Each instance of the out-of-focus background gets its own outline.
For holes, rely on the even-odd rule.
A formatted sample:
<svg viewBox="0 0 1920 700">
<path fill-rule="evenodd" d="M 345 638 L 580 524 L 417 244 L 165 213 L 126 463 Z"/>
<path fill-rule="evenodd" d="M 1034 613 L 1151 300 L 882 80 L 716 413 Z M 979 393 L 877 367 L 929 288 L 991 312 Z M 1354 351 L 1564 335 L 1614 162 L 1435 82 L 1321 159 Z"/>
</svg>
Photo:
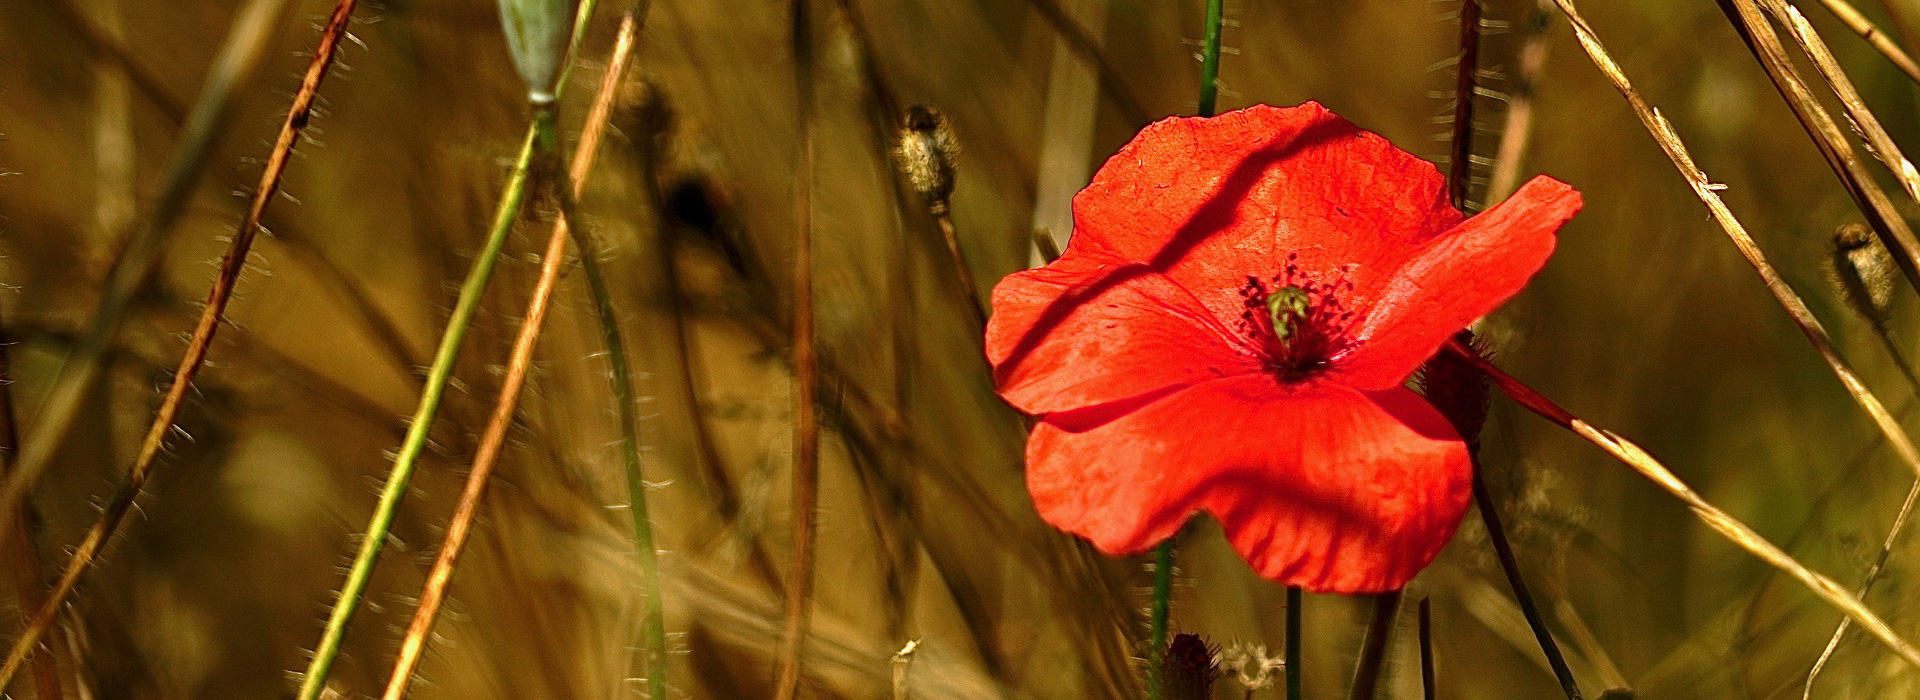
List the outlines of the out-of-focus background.
<svg viewBox="0 0 1920 700">
<path fill-rule="evenodd" d="M 817 599 L 803 697 L 893 698 L 894 651 L 919 639 L 906 680 L 919 698 L 1131 698 L 1141 693 L 1146 562 L 1104 559 L 1037 520 L 1022 486 L 1022 422 L 992 394 L 973 321 L 931 217 L 892 172 L 893 108 L 923 102 L 948 114 L 962 147 L 952 213 L 972 274 L 985 285 L 1030 263 L 1036 226 L 1064 236 L 1064 203 L 1100 162 L 1150 119 L 1195 111 L 1202 0 L 817 0 L 815 255 L 824 426 Z M 61 619 L 55 645 L 71 698 L 260 698 L 289 694 L 374 502 L 460 280 L 477 250 L 527 115 L 490 0 L 388 0 L 363 4 L 231 312 L 149 493 Z M 788 4 L 657 1 L 647 11 L 634 78 L 582 204 L 612 276 L 622 325 L 637 358 L 650 503 L 660 545 L 674 697 L 753 698 L 767 695 L 790 551 L 790 288 L 798 132 Z M 192 184 L 100 381 L 33 500 L 42 568 L 57 572 L 130 461 L 252 187 L 330 3 L 319 0 L 3 0 L 0 15 L 0 306 L 22 431 L 29 433 L 56 369 L 92 316 L 109 265 L 171 179 Z M 1911 479 L 1552 12 L 1522 174 L 1548 173 L 1583 190 L 1587 204 L 1536 283 L 1484 325 L 1503 366 L 1587 418 L 1637 440 L 1707 496 L 1816 569 L 1857 586 Z M 1618 686 L 1644 698 L 1793 698 L 1839 616 L 1795 583 L 1711 534 L 1671 498 L 1574 436 L 1496 400 L 1485 460 L 1525 570 L 1589 697 Z M 413 693 L 420 698 L 621 698 L 635 696 L 640 604 L 612 411 L 586 289 L 578 273 L 565 279 L 507 452 Z M 1671 119 L 1733 208 L 1891 406 L 1911 405 L 1914 391 L 1828 281 L 1828 237 L 1860 216 L 1713 1 L 1591 0 L 1583 10 L 1642 91 Z M 1444 161 L 1457 45 L 1456 3 L 1418 0 L 1227 0 L 1221 109 L 1316 100 L 1411 151 Z M 345 698 L 379 691 L 486 418 L 547 231 L 537 206 L 516 232 L 457 368 L 457 381 L 329 687 Z M 1484 529 L 1474 517 L 1408 595 L 1432 600 L 1440 698 L 1551 697 L 1559 693 L 1492 559 Z M 1180 536 L 1173 624 L 1232 650 L 1281 649 L 1282 588 L 1254 577 L 1204 518 Z M 1813 2 L 1801 3 L 1899 142 L 1920 149 L 1919 88 Z M 1344 697 L 1371 603 L 1360 598 L 1307 597 L 1304 674 L 1309 698 Z M 1477 156 L 1494 155 L 1533 0 L 1487 0 L 1485 38 Z M 1872 641 L 1850 633 L 1814 691 L 1817 698 L 1917 697 L 1920 675 Z M 576 135 L 625 2 L 607 1 L 582 47 L 561 122 Z M 1915 636 L 1911 542 L 1898 546 L 1869 604 Z M 1393 639 L 1382 697 L 1419 697 L 1410 604 Z M 169 164 L 194 138 L 181 116 L 200 99 L 220 106 L 203 163 Z M 1062 16 L 1100 48 L 1106 79 L 1060 30 Z M 1905 353 L 1920 339 L 1909 298 L 1891 323 Z M 1880 2 L 1860 9 L 1890 32 L 1899 26 Z M 11 586 L 0 638 L 18 632 Z M 1247 697 L 1230 676 L 1215 697 Z M 1887 2 L 1920 22 L 1920 3 Z"/>
</svg>

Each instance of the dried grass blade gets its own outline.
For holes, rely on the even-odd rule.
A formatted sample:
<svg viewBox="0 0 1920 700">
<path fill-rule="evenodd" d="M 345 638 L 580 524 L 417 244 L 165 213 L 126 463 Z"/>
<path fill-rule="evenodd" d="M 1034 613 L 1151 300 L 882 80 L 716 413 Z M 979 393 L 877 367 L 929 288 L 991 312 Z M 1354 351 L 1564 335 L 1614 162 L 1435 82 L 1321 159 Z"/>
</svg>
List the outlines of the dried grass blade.
<svg viewBox="0 0 1920 700">
<path fill-rule="evenodd" d="M 1920 66 L 1885 33 L 1876 26 L 1855 8 L 1844 0 L 1820 0 L 1821 4 L 1852 31 L 1859 35 L 1916 83 L 1920 83 Z"/>
</svg>

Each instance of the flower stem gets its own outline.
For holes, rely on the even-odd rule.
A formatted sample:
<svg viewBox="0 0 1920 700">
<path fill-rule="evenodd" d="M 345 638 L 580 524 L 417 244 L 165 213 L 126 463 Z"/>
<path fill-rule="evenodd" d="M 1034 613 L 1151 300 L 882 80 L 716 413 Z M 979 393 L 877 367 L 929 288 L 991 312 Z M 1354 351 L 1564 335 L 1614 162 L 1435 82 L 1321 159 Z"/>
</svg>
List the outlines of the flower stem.
<svg viewBox="0 0 1920 700">
<path fill-rule="evenodd" d="M 1515 556 L 1484 478 L 1477 449 L 1470 447 L 1474 471 L 1472 481 L 1473 496 L 1501 567 L 1528 624 L 1568 700 L 1580 700 L 1582 695 L 1577 682 L 1557 644 L 1553 638 L 1522 576 Z"/>
<path fill-rule="evenodd" d="M 1302 618 L 1302 589 L 1296 586 L 1289 586 L 1286 590 L 1284 669 L 1287 700 L 1301 700 L 1302 694 L 1301 652 L 1302 642 L 1301 636 Z"/>
<path fill-rule="evenodd" d="M 1357 661 L 1353 681 L 1350 686 L 1349 700 L 1370 700 L 1375 696 L 1388 642 L 1392 632 L 1402 596 L 1402 591 L 1394 591 L 1373 596 L 1373 615 L 1362 644 L 1360 655 Z"/>
<path fill-rule="evenodd" d="M 1436 684 L 1436 674 L 1432 644 L 1430 599 L 1423 597 L 1419 602 L 1417 632 L 1421 665 L 1422 693 L 1423 700 L 1434 700 L 1437 691 Z"/>
<path fill-rule="evenodd" d="M 1170 600 L 1174 554 L 1173 540 L 1169 538 L 1157 547 L 1154 569 L 1155 576 L 1152 595 L 1148 665 L 1148 700 L 1161 700 L 1165 685 L 1165 666 L 1169 632 Z"/>
<path fill-rule="evenodd" d="M 1208 0 L 1206 9 L 1205 30 L 1202 58 L 1201 83 L 1198 111 L 1199 116 L 1209 117 L 1214 115 L 1217 92 L 1217 84 L 1221 39 L 1222 17 L 1224 0 Z"/>
</svg>

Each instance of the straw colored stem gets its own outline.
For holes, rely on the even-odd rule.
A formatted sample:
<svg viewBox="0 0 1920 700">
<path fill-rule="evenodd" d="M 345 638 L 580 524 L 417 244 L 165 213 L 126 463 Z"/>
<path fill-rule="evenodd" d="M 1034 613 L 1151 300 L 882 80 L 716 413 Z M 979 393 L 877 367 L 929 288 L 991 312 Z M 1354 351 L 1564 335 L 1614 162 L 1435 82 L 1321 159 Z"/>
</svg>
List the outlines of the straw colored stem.
<svg viewBox="0 0 1920 700">
<path fill-rule="evenodd" d="M 571 215 L 565 215 L 555 222 L 542 258 L 540 274 L 528 303 L 493 412 L 483 434 L 461 496 L 452 515 L 437 556 L 419 596 L 417 609 L 409 624 L 383 697 L 387 700 L 400 700 L 406 693 L 438 613 L 493 470 L 498 461 L 521 394 L 558 280 L 566 267 Z M 623 20 L 612 53 L 574 157 L 568 184 L 573 199 L 581 196 L 594 156 L 604 133 L 613 100 L 631 58 L 636 28 L 636 19 L 630 12 Z M 544 129 L 551 135 L 553 123 L 551 110 L 541 110 Z M 650 635 L 649 644 L 659 644 L 663 635 Z M 654 571 L 650 558 L 646 563 L 643 576 Z M 662 686 L 651 697 L 664 697 Z M 649 601 L 650 612 L 657 607 L 657 601 Z M 650 679 L 661 675 L 656 665 Z M 630 448 L 632 442 L 623 440 L 623 447 Z M 657 597 L 658 585 L 649 588 Z"/>
<path fill-rule="evenodd" d="M 1904 464 L 1920 476 L 1920 453 L 1891 414 L 1839 354 L 1827 332 L 1802 299 L 1784 280 L 1767 260 L 1756 244 L 1718 194 L 1725 187 L 1712 182 L 1698 167 L 1669 122 L 1641 97 L 1580 15 L 1572 0 L 1555 0 L 1570 21 L 1582 46 L 1602 72 L 1617 88 L 1718 224 L 1854 399 L 1871 418 Z"/>
<path fill-rule="evenodd" d="M 1920 241 L 1866 168 L 1852 144 L 1825 108 L 1812 93 L 1754 0 L 1717 0 L 1725 14 L 1758 61 L 1866 219 L 1882 240 L 1912 285 L 1920 291 Z"/>
<path fill-rule="evenodd" d="M 77 548 L 61 576 L 14 645 L 0 671 L 0 688 L 4 688 L 27 657 L 31 656 L 64 603 L 99 552 L 118 527 L 144 485 L 192 385 L 209 352 L 259 226 L 261 216 L 276 195 L 289 158 L 307 124 L 318 90 L 332 63 L 337 46 L 344 35 L 356 0 L 340 0 L 322 33 L 314 55 L 287 114 L 242 223 L 231 240 L 185 354 L 147 432 L 127 476 L 103 512 Z M 30 484 L 33 476 L 18 473 L 8 486 Z"/>
<path fill-rule="evenodd" d="M 1781 0 L 1761 0 L 1762 6 L 1784 27 L 1834 91 L 1850 121 L 1866 142 L 1869 153 L 1876 157 L 1891 171 L 1909 198 L 1920 204 L 1920 171 L 1904 155 L 1896 143 L 1867 105 L 1828 47 L 1801 12 Z"/>
<path fill-rule="evenodd" d="M 811 17 L 809 0 L 792 0 L 791 41 L 795 72 L 799 147 L 796 184 L 791 339 L 794 380 L 793 401 L 792 522 L 793 570 L 787 590 L 784 618 L 775 664 L 776 674 L 772 697 L 776 700 L 791 700 L 797 695 L 801 677 L 801 656 L 807 631 L 813 581 L 818 471 L 818 419 L 816 401 L 817 376 L 812 279 L 812 211 L 811 192 L 814 161 Z"/>
<path fill-rule="evenodd" d="M 1916 480 L 1910 487 L 1874 561 L 1870 565 L 1855 596 L 1863 600 L 1878 580 L 1913 510 L 1916 500 L 1920 500 L 1920 480 Z M 1810 700 L 1815 682 L 1826 664 L 1834 653 L 1852 622 L 1851 618 L 1844 616 L 1830 637 L 1813 667 L 1809 671 L 1803 693 L 1803 700 Z"/>
<path fill-rule="evenodd" d="M 1815 594 L 1853 619 L 1908 663 L 1920 669 L 1920 650 L 1902 638 L 1880 617 L 1833 580 L 1806 567 L 1738 520 L 1708 502 L 1639 446 L 1613 433 L 1590 425 L 1455 341 L 1449 341 L 1442 351 L 1452 352 L 1488 376 L 1502 393 L 1529 410 L 1577 434 L 1682 501 L 1703 523 L 1730 542 L 1803 583 Z M 1571 0 L 1557 0 L 1564 9 Z M 1577 26 L 1584 24 L 1573 15 Z"/>
<path fill-rule="evenodd" d="M 1911 79 L 1920 84 L 1920 66 L 1883 31 L 1845 0 L 1820 0 L 1821 4 L 1852 31 L 1860 36 Z"/>
<path fill-rule="evenodd" d="M 541 127 L 537 120 L 527 128 L 505 186 L 488 235 L 463 284 L 427 374 L 427 380 L 401 446 L 388 475 L 346 579 L 328 617 L 325 629 L 302 679 L 298 700 L 318 700 L 325 687 L 326 679 L 344 641 L 345 631 L 372 577 L 374 567 L 389 536 L 396 513 L 428 441 L 428 435 L 441 404 L 464 338 L 480 305 L 481 297 L 523 203 Z M 572 41 L 576 47 L 597 2 L 586 0 L 578 7 Z M 567 70 L 563 69 L 557 90 L 564 88 Z"/>
</svg>

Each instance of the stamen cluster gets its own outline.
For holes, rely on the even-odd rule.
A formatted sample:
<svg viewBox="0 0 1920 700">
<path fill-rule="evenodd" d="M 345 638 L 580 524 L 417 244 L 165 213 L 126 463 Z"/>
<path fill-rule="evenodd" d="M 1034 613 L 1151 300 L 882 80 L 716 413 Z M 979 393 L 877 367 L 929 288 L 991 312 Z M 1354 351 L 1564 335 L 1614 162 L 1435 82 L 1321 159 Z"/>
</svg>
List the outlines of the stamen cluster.
<svg viewBox="0 0 1920 700">
<path fill-rule="evenodd" d="M 1259 348 L 1263 365 L 1284 383 L 1298 383 L 1327 368 L 1350 348 L 1350 343 L 1345 330 L 1356 315 L 1342 304 L 1339 295 L 1353 291 L 1354 284 L 1344 275 L 1348 268 L 1341 268 L 1339 277 L 1331 281 L 1321 281 L 1315 274 L 1300 269 L 1297 252 L 1288 255 L 1281 272 L 1265 280 L 1250 274 L 1240 291 L 1245 307 L 1240 320 L 1240 329 Z M 1302 295 L 1306 298 L 1303 309 L 1291 303 L 1285 305 L 1295 308 L 1279 309 L 1270 301 L 1280 297 L 1295 298 Z"/>
</svg>

